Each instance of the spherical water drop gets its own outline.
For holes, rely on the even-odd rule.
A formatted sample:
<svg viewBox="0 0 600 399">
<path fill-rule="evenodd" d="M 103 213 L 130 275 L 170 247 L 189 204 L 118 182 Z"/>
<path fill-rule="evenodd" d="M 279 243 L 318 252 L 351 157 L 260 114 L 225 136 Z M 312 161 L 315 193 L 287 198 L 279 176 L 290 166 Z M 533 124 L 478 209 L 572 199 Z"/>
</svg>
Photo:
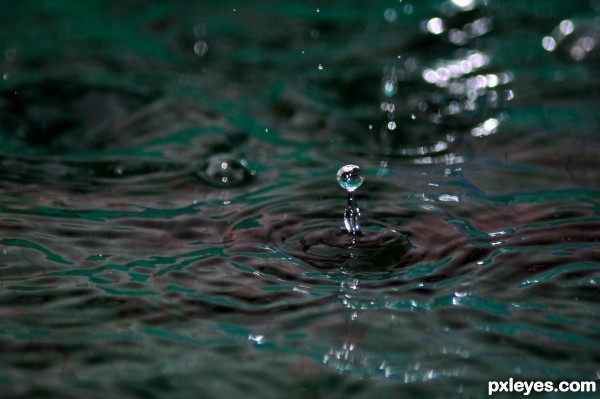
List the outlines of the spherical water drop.
<svg viewBox="0 0 600 399">
<path fill-rule="evenodd" d="M 364 180 L 364 176 L 359 166 L 353 165 L 346 165 L 338 170 L 337 175 L 337 180 L 341 187 L 350 192 L 354 191 L 362 184 Z"/>
<path fill-rule="evenodd" d="M 384 18 L 386 21 L 391 23 L 396 21 L 398 16 L 396 10 L 392 8 L 387 8 L 384 13 Z"/>
<path fill-rule="evenodd" d="M 395 81 L 391 79 L 384 79 L 384 80 L 382 84 L 382 90 L 385 96 L 388 97 L 392 97 L 397 91 L 397 86 Z"/>
</svg>

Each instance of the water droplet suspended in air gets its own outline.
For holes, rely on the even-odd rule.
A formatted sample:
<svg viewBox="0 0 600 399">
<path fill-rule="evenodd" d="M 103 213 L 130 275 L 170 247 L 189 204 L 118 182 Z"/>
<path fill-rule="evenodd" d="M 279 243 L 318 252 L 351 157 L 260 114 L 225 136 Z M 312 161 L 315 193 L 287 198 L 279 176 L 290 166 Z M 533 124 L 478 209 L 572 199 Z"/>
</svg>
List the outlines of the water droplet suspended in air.
<svg viewBox="0 0 600 399">
<path fill-rule="evenodd" d="M 396 21 L 398 16 L 396 10 L 392 8 L 387 8 L 384 13 L 384 18 L 386 21 L 391 23 Z"/>
<path fill-rule="evenodd" d="M 382 90 L 383 92 L 386 97 L 392 97 L 397 91 L 397 86 L 396 82 L 392 79 L 384 79 L 382 86 Z"/>
<path fill-rule="evenodd" d="M 377 224 L 369 224 L 363 231 L 359 222 L 359 209 L 354 197 L 355 190 L 364 182 L 364 175 L 359 166 L 349 164 L 339 169 L 336 176 L 338 182 L 343 189 L 347 191 L 347 203 L 344 213 L 344 229 L 327 229 L 322 221 L 307 222 L 299 218 L 298 223 L 304 226 L 298 234 L 293 232 L 295 224 L 292 224 L 278 233 L 285 244 L 282 248 L 283 252 L 291 256 L 299 258 L 308 264 L 319 269 L 328 269 L 332 268 L 341 269 L 346 272 L 359 273 L 366 272 L 370 275 L 378 270 L 385 270 L 406 264 L 405 255 L 411 248 L 411 244 L 405 233 Z M 381 167 L 388 167 L 388 163 L 382 160 Z M 356 289 L 354 283 L 350 289 Z"/>
<path fill-rule="evenodd" d="M 337 180 L 341 187 L 350 192 L 354 191 L 362 184 L 364 180 L 364 176 L 359 166 L 353 165 L 346 165 L 338 170 L 337 175 Z"/>
<path fill-rule="evenodd" d="M 355 165 L 345 165 L 337 171 L 337 180 L 341 187 L 345 189 L 348 192 L 347 203 L 344 214 L 344 224 L 346 229 L 350 235 L 363 236 L 361 229 L 359 220 L 360 212 L 354 197 L 354 191 L 364 182 L 364 176 L 359 166 Z"/>
</svg>

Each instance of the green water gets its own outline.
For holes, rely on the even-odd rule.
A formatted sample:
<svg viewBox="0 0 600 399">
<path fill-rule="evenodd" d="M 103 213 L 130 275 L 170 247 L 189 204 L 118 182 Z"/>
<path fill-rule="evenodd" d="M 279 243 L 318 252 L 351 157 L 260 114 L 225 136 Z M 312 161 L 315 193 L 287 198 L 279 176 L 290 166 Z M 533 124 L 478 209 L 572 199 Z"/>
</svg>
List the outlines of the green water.
<svg viewBox="0 0 600 399">
<path fill-rule="evenodd" d="M 599 283 L 600 179 L 597 172 L 600 118 L 600 3 L 596 1 L 310 1 L 114 1 L 32 0 L 5 3 L 0 18 L 0 398 L 488 398 L 488 381 L 598 381 L 600 371 Z M 343 220 L 347 193 L 336 183 L 336 171 L 345 164 L 359 165 L 366 178 L 354 195 L 359 204 L 363 237 L 346 235 Z M 591 399 L 599 393 L 543 392 L 530 397 Z M 500 392 L 491 397 L 517 397 L 524 394 Z"/>
</svg>

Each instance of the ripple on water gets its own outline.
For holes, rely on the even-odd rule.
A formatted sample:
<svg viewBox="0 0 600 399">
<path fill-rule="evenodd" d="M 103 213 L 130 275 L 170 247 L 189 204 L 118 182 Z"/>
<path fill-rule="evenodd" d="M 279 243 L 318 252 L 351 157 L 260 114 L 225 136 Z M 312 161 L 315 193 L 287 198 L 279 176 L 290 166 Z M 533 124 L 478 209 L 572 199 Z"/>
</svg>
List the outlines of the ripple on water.
<svg viewBox="0 0 600 399">
<path fill-rule="evenodd" d="M 0 393 L 14 397 L 179 397 L 191 392 L 202 397 L 342 396 L 351 398 L 394 397 L 485 397 L 488 380 L 595 380 L 597 376 L 599 255 L 597 153 L 597 85 L 590 75 L 597 46 L 575 63 L 569 50 L 594 32 L 573 27 L 574 40 L 557 43 L 556 54 L 568 54 L 567 62 L 556 60 L 539 46 L 543 36 L 566 17 L 555 12 L 557 4 L 534 5 L 471 3 L 459 11 L 457 2 L 397 6 L 352 1 L 315 7 L 298 3 L 248 7 L 170 3 L 159 10 L 126 1 L 107 8 L 89 3 L 78 8 L 45 1 L 39 15 L 20 4 L 0 16 L 16 32 L 40 25 L 60 33 L 50 60 L 42 58 L 47 42 L 19 46 L 30 41 L 7 27 L 0 66 L 5 69 L 0 96 L 0 339 Z M 359 162 L 369 176 L 358 193 L 364 237 L 349 237 L 342 228 L 344 198 L 334 179 L 338 165 Z M 123 28 L 137 32 L 124 44 L 145 43 L 123 55 L 113 45 Z M 80 51 L 72 42 L 90 44 L 75 67 L 60 56 Z M 44 79 L 40 72 L 59 65 L 67 79 Z M 73 77 L 73 68 L 90 79 L 101 70 L 103 83 Z M 12 12 L 29 16 L 15 25 L 8 20 Z M 211 51 L 199 55 L 194 46 L 204 42 Z M 260 29 L 249 29 L 248 21 L 262 21 Z"/>
<path fill-rule="evenodd" d="M 317 268 L 334 271 L 339 270 L 357 273 L 362 270 L 366 273 L 370 272 L 377 273 L 402 265 L 402 257 L 411 247 L 405 234 L 390 229 L 386 229 L 378 226 L 370 226 L 362 230 L 364 235 L 359 237 L 350 236 L 346 231 L 340 228 L 331 228 L 326 224 L 319 226 L 308 226 L 304 223 L 300 234 L 289 232 L 293 235 L 288 237 L 283 233 L 281 245 L 283 252 L 295 258 L 300 259 Z"/>
<path fill-rule="evenodd" d="M 206 184 L 216 184 L 214 167 L 203 166 L 214 162 L 214 153 L 229 153 L 228 160 L 232 167 L 222 173 L 220 184 L 227 178 L 229 185 L 242 185 L 255 173 L 249 169 L 241 154 L 248 139 L 247 135 L 227 122 L 224 117 L 205 108 L 188 99 L 167 98 L 148 89 L 135 91 L 127 88 L 66 80 L 42 80 L 38 82 L 20 84 L 0 92 L 0 134 L 6 145 L 4 151 L 0 152 L 0 168 L 5 171 L 4 178 L 15 181 L 54 181 L 62 185 L 70 179 L 83 189 L 92 189 L 105 183 L 115 184 L 119 180 L 131 184 L 141 180 L 181 178 L 198 163 Z M 170 138 L 165 141 L 166 133 Z"/>
</svg>

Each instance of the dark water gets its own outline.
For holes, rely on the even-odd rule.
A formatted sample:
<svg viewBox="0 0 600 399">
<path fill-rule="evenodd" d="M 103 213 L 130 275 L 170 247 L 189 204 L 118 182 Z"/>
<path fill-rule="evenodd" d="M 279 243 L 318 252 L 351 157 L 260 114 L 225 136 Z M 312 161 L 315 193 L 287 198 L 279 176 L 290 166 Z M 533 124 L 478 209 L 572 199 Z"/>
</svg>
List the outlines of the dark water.
<svg viewBox="0 0 600 399">
<path fill-rule="evenodd" d="M 286 398 L 487 398 L 488 380 L 595 381 L 600 378 L 600 176 L 598 172 L 600 141 L 600 3 L 596 1 L 475 1 L 469 8 L 436 1 L 240 1 L 198 2 L 45 0 L 11 2 L 0 15 L 0 394 L 7 398 Z M 351 163 L 361 165 L 367 180 L 356 192 L 366 237 L 354 246 L 340 230 L 346 195 L 334 179 L 338 167 Z M 596 397 L 592 394 L 539 394 L 535 397 Z"/>
</svg>

